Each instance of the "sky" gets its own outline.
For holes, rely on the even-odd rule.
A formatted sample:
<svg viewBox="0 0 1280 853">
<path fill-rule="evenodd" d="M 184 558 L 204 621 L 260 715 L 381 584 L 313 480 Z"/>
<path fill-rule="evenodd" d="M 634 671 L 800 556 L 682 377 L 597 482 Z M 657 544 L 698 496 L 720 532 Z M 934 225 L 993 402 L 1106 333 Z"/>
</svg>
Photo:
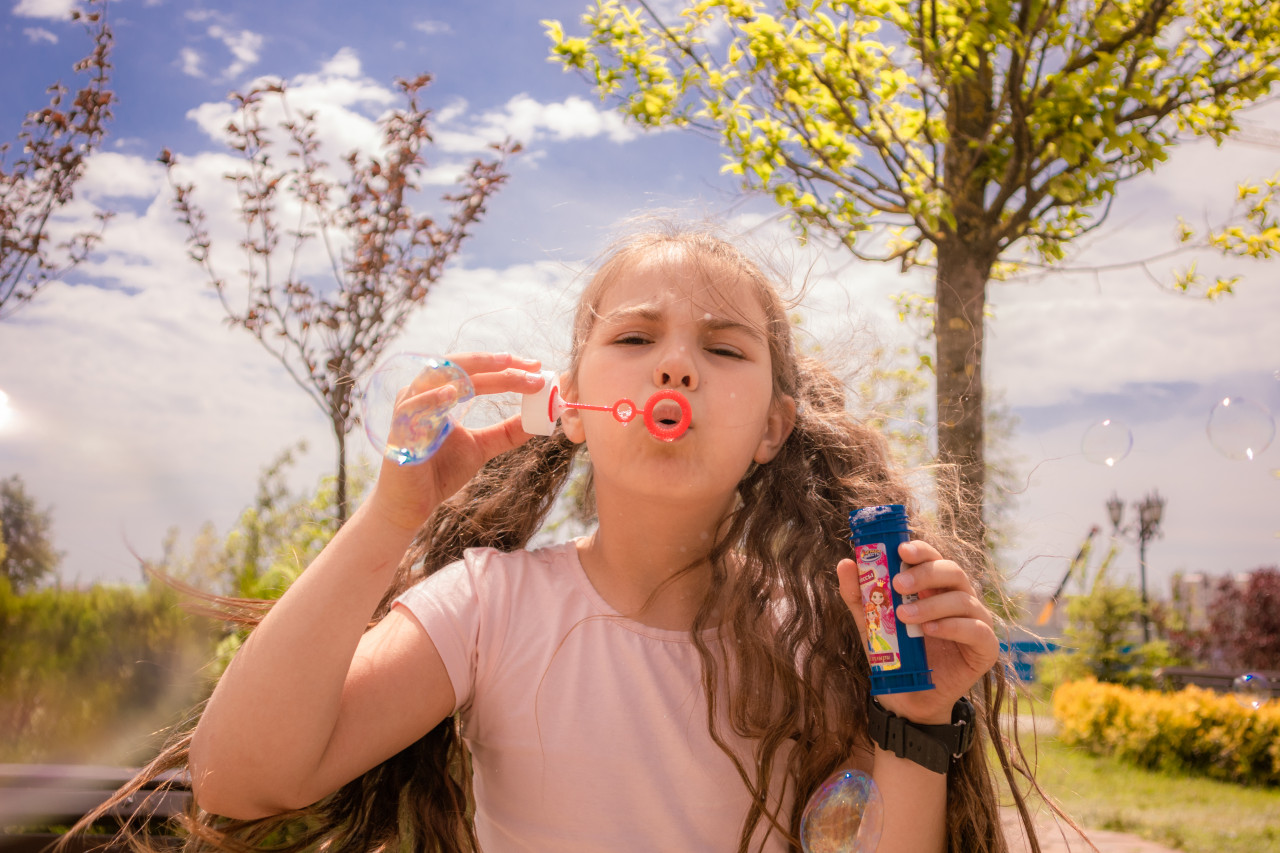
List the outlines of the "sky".
<svg viewBox="0 0 1280 853">
<path fill-rule="evenodd" d="M 580 275 L 622 223 L 639 214 L 671 211 L 720 219 L 772 254 L 803 288 L 802 329 L 808 343 L 853 361 L 879 344 L 918 345 L 917 330 L 897 322 L 891 295 L 932 289 L 927 273 L 856 261 L 816 240 L 801 246 L 769 200 L 742 194 L 714 140 L 676 131 L 641 133 L 601 104 L 585 81 L 549 62 L 541 18 L 559 18 L 571 31 L 585 6 L 580 0 L 457 0 L 449 3 L 195 2 L 115 0 L 108 10 L 116 38 L 113 86 L 119 98 L 109 135 L 56 227 L 70 230 L 103 209 L 117 212 L 90 260 L 0 325 L 0 478 L 18 474 L 41 508 L 50 508 L 63 583 L 137 582 L 140 556 L 159 557 L 167 531 L 177 529 L 184 548 L 207 521 L 224 534 L 253 499 L 259 472 L 300 439 L 308 444 L 290 477 L 303 490 L 333 469 L 333 442 L 324 416 L 254 338 L 228 324 L 204 273 L 189 259 L 158 153 L 169 148 L 208 213 L 216 264 L 234 282 L 236 223 L 225 175 L 236 164 L 221 132 L 232 111 L 226 96 L 267 78 L 286 80 L 293 105 L 314 110 L 332 160 L 375 138 L 376 119 L 398 103 L 392 81 L 429 71 L 434 147 L 427 152 L 430 199 L 449 191 L 467 161 L 508 136 L 525 145 L 485 217 L 390 351 L 445 353 L 470 349 L 514 350 L 558 364 Z M 1150 593 L 1165 597 L 1174 572 L 1236 573 L 1280 563 L 1280 441 L 1244 460 L 1232 458 L 1250 435 L 1265 437 L 1280 409 L 1280 289 L 1276 262 L 1232 265 L 1211 255 L 1196 260 L 1203 271 L 1242 273 L 1235 295 L 1210 303 L 1171 291 L 1171 269 L 1190 258 L 1096 271 L 1172 249 L 1177 215 L 1194 223 L 1217 220 L 1229 207 L 1236 183 L 1280 173 L 1280 147 L 1196 142 L 1180 149 L 1159 171 L 1125 184 L 1104 227 L 1075 249 L 1074 268 L 992 285 L 984 381 L 1018 425 L 998 454 L 1010 464 L 1011 545 L 1002 557 L 1016 588 L 1050 590 L 1093 524 L 1111 533 L 1105 502 L 1114 493 L 1130 506 L 1156 489 L 1167 500 L 1160 534 L 1146 546 Z M 70 65 L 88 50 L 83 29 L 67 20 L 73 0 L 7 0 L 0 14 L 0 139 L 10 139 L 53 80 L 74 83 Z M 1114 578 L 1136 581 L 1139 551 L 1130 534 L 1113 565 Z M 1249 115 L 1252 125 L 1280 140 L 1280 110 L 1270 104 Z M 1211 412 L 1227 397 L 1248 417 L 1222 428 Z M 1128 445 L 1132 448 L 1111 466 L 1095 460 Z M 373 456 L 358 432 L 349 443 L 366 460 Z"/>
</svg>

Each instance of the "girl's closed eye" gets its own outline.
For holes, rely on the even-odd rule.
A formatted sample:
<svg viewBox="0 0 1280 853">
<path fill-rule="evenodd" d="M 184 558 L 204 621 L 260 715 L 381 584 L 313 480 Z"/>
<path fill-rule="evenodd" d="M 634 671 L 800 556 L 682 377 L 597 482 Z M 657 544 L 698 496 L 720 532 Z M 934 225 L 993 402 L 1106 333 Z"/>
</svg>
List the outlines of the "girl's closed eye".
<svg viewBox="0 0 1280 853">
<path fill-rule="evenodd" d="M 637 346 L 652 343 L 652 337 L 640 333 L 628 332 L 614 338 L 613 342 L 615 345 L 630 346 Z"/>
<path fill-rule="evenodd" d="M 746 358 L 745 352 L 734 346 L 725 344 L 710 344 L 705 347 L 706 351 L 714 355 L 738 360 L 742 360 Z"/>
</svg>

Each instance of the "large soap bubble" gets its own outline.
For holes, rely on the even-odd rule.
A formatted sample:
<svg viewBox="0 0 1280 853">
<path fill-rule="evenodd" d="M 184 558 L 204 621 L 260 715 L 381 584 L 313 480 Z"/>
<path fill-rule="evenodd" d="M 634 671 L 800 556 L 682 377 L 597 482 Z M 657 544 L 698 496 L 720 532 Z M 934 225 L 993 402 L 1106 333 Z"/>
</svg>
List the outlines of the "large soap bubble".
<svg viewBox="0 0 1280 853">
<path fill-rule="evenodd" d="M 883 801 L 875 781 L 867 774 L 854 770 L 845 770 L 832 775 L 811 797 L 802 815 L 800 831 L 801 846 L 804 853 L 870 853 L 878 847 L 883 821 Z"/>
<path fill-rule="evenodd" d="M 1086 431 L 1082 439 L 1081 450 L 1087 460 L 1094 463 L 1112 467 L 1128 455 L 1133 445 L 1133 434 L 1127 425 L 1117 420 L 1109 418 L 1093 424 Z"/>
<path fill-rule="evenodd" d="M 448 435 L 454 423 L 464 415 L 475 395 L 474 388 L 466 372 L 444 358 L 399 352 L 371 375 L 360 398 L 361 416 L 368 438 L 383 456 L 401 465 L 421 463 L 433 455 Z M 446 404 L 396 412 L 401 395 L 418 395 L 451 384 L 456 392 L 455 399 Z"/>
<path fill-rule="evenodd" d="M 1251 461 L 1269 446 L 1275 434 L 1275 423 L 1272 414 L 1265 406 L 1242 397 L 1233 396 L 1224 398 L 1211 410 L 1206 430 L 1211 443 L 1218 452 L 1231 459 Z"/>
</svg>

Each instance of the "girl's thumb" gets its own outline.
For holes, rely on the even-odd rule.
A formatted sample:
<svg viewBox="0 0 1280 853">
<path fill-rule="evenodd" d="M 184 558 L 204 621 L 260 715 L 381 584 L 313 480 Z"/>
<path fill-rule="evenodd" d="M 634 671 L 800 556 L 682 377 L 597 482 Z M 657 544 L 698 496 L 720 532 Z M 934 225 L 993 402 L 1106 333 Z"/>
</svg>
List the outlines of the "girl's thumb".
<svg viewBox="0 0 1280 853">
<path fill-rule="evenodd" d="M 867 627 L 861 591 L 858 581 L 858 571 L 856 562 L 851 559 L 843 559 L 837 566 L 837 570 L 841 597 L 853 617 L 865 647 L 867 636 Z"/>
</svg>

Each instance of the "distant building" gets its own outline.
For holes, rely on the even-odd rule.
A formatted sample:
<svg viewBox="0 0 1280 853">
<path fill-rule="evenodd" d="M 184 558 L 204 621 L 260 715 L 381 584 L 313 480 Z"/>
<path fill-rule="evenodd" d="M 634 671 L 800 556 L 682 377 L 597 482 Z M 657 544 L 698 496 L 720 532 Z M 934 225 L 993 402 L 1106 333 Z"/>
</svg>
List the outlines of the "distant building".
<svg viewBox="0 0 1280 853">
<path fill-rule="evenodd" d="M 1202 572 L 1176 573 L 1171 580 L 1171 606 L 1185 621 L 1187 628 L 1191 630 L 1200 630 L 1209 626 L 1209 609 L 1221 581 L 1228 575 L 1210 575 Z M 1248 574 L 1241 573 L 1228 577 L 1241 592 L 1246 589 L 1249 581 Z"/>
</svg>

